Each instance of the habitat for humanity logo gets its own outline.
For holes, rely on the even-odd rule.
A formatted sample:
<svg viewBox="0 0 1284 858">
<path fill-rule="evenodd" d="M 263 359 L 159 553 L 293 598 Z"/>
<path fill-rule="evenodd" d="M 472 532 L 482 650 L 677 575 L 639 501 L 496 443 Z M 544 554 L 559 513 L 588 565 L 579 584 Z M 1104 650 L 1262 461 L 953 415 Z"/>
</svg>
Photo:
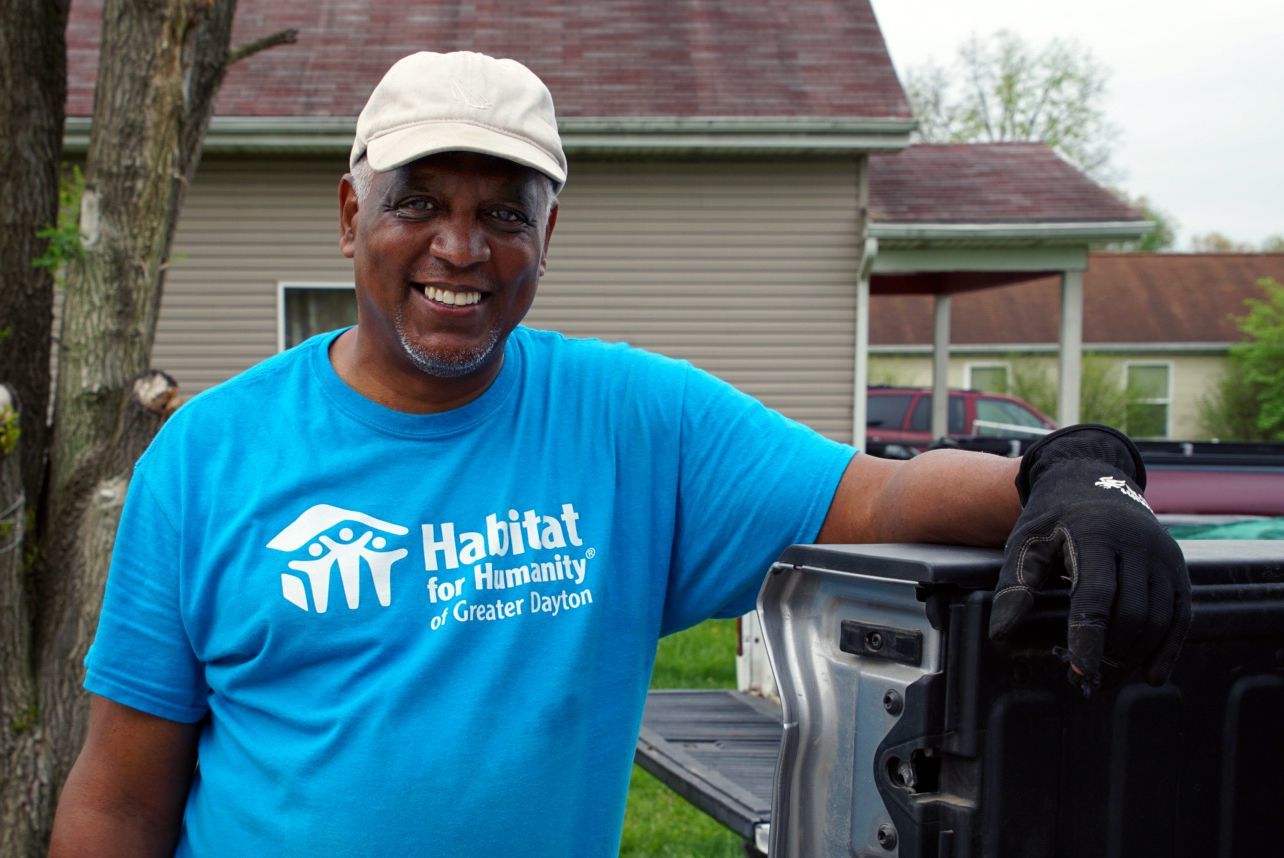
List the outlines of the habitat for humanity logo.
<svg viewBox="0 0 1284 858">
<path fill-rule="evenodd" d="M 282 593 L 285 599 L 303 611 L 327 612 L 333 570 L 337 567 L 348 609 L 359 608 L 362 565 L 368 570 L 379 604 L 386 607 L 391 603 L 390 575 L 393 564 L 408 554 L 406 549 L 385 550 L 388 541 L 383 534 L 403 536 L 409 533 L 408 528 L 358 512 L 326 504 L 318 504 L 307 509 L 268 543 L 267 548 L 294 554 L 305 547 L 310 559 L 291 559 L 286 565 L 299 574 L 281 573 Z M 309 607 L 308 588 L 312 597 Z M 310 586 L 305 590 L 304 579 Z"/>
</svg>

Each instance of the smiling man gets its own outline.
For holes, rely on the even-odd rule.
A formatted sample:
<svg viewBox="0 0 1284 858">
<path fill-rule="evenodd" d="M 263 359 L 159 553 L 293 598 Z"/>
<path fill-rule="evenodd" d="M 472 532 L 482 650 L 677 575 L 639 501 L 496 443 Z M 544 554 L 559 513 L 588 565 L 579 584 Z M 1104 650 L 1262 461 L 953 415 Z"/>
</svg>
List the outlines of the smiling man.
<svg viewBox="0 0 1284 858">
<path fill-rule="evenodd" d="M 354 180 L 340 186 L 341 250 L 353 259 L 358 289 L 359 325 L 337 339 L 330 353 L 336 369 L 347 383 L 388 407 L 409 412 L 442 411 L 475 398 L 492 383 L 502 363 L 504 342 L 532 305 L 557 216 L 551 181 L 530 168 L 491 156 L 464 152 L 446 152 L 427 156 L 378 174 L 363 160 L 354 165 Z"/>
<path fill-rule="evenodd" d="M 1071 680 L 1090 691 L 1106 659 L 1164 683 L 1185 634 L 1190 602 L 1182 557 L 1139 498 L 1145 472 L 1128 439 L 1105 427 L 1073 427 L 1046 438 L 1021 461 L 941 450 L 901 463 L 872 458 L 817 435 L 692 366 L 617 344 L 571 339 L 521 326 L 545 267 L 567 169 L 547 88 L 520 63 L 472 54 L 417 54 L 398 62 L 376 88 L 359 120 L 349 169 L 339 186 L 339 249 L 354 261 L 358 325 L 319 336 L 194 399 L 173 417 L 138 464 L 120 527 L 98 634 L 87 662 L 86 688 L 94 694 L 87 740 L 60 800 L 52 855 L 613 855 L 618 846 L 633 752 L 658 637 L 708 618 L 750 611 L 765 568 L 791 542 L 962 542 L 1010 546 L 991 620 L 996 635 L 1018 623 L 1041 585 L 1062 574 L 1074 581 L 1067 635 Z"/>
</svg>

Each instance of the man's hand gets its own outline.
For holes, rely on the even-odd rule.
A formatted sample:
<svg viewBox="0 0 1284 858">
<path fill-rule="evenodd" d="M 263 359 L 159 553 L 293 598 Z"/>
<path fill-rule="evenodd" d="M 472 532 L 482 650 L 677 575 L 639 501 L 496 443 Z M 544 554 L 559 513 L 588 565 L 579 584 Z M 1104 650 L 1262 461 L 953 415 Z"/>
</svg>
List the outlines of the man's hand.
<svg viewBox="0 0 1284 858">
<path fill-rule="evenodd" d="M 1171 672 L 1190 623 L 1190 583 L 1180 548 L 1156 519 L 1141 494 L 1147 477 L 1137 448 L 1122 434 L 1105 426 L 1079 425 L 1060 430 L 1040 439 L 1025 455 L 1015 483 L 1024 509 L 1006 544 L 1005 560 L 994 596 L 990 625 L 991 638 L 1000 638 L 1017 625 L 1033 603 L 1033 593 L 1062 577 L 1070 582 L 1071 599 L 1067 641 L 1070 678 L 1087 696 L 1099 684 L 1102 661 L 1129 669 L 1142 665 L 1149 684 L 1162 686 Z"/>
</svg>

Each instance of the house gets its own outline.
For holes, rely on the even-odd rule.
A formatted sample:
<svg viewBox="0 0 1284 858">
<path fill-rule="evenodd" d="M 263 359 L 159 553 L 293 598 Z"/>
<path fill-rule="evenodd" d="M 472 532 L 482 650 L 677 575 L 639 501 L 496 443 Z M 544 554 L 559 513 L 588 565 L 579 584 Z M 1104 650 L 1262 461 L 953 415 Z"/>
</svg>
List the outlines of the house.
<svg viewBox="0 0 1284 858">
<path fill-rule="evenodd" d="M 172 373 L 189 396 L 300 340 L 351 318 L 351 265 L 337 250 L 337 190 L 360 106 L 389 64 L 414 50 L 472 49 L 519 59 L 546 80 L 554 96 L 570 168 L 548 270 L 528 323 L 580 335 L 617 339 L 693 361 L 795 418 L 840 441 L 862 439 L 870 279 L 901 274 L 923 289 L 958 268 L 974 286 L 1010 281 L 1013 271 L 1064 274 L 1072 307 L 1089 241 L 1140 235 L 1147 225 L 1046 150 L 1036 158 L 1096 193 L 1070 224 L 1045 224 L 1047 211 L 1022 202 L 1020 182 L 986 216 L 1012 228 L 959 239 L 967 231 L 923 232 L 914 210 L 871 227 L 873 158 L 901 158 L 914 124 L 871 8 L 866 0 L 769 0 L 748 4 L 711 4 L 687 0 L 543 4 L 447 2 L 399 7 L 362 0 L 240 1 L 233 44 L 293 27 L 299 41 L 254 55 L 229 71 L 179 225 L 157 333 L 153 364 Z M 69 31 L 68 150 L 83 151 L 87 137 L 101 0 L 73 3 Z M 967 155 L 921 160 L 920 186 L 946 183 Z M 1002 173 L 1013 159 L 966 175 L 973 184 Z"/>
<path fill-rule="evenodd" d="M 1108 362 L 1109 377 L 1130 396 L 1130 431 L 1142 436 L 1194 439 L 1207 436 L 1199 420 L 1199 404 L 1226 370 L 1226 358 L 1230 345 L 1244 338 L 1233 318 L 1246 312 L 1245 299 L 1264 297 L 1256 282 L 1267 277 L 1284 283 L 1284 253 L 1177 254 L 1093 253 L 1083 277 L 1083 350 Z M 1003 391 L 1010 389 L 1015 364 L 1039 357 L 1050 366 L 1057 342 L 1058 284 L 1055 278 L 1043 277 L 958 296 L 953 307 L 949 377 L 951 386 Z M 931 379 L 932 302 L 929 296 L 901 294 L 879 297 L 872 308 L 870 351 L 878 365 L 873 381 L 927 384 Z"/>
<path fill-rule="evenodd" d="M 930 294 L 933 302 L 932 370 L 933 402 L 930 430 L 934 438 L 946 435 L 952 302 L 956 295 L 1022 282 L 1054 271 L 1059 284 L 1056 417 L 1063 426 L 1080 422 L 1081 345 L 1083 333 L 1083 279 L 1091 243 L 1140 237 L 1150 227 L 1125 205 L 1042 145 L 1027 143 L 916 146 L 894 156 L 876 155 L 870 158 L 870 225 L 866 254 L 869 276 L 858 283 L 857 384 L 862 392 L 868 380 L 868 332 L 874 313 L 866 304 L 869 295 Z M 865 424 L 862 396 L 856 403 L 854 424 L 859 437 Z"/>
</svg>

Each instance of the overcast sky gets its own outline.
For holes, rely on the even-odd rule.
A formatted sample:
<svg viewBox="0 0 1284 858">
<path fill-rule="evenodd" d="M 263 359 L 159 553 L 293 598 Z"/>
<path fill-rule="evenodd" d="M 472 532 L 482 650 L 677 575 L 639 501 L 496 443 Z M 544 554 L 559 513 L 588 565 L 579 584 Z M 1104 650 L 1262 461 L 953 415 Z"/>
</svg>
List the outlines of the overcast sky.
<svg viewBox="0 0 1284 858">
<path fill-rule="evenodd" d="M 1186 249 L 1190 236 L 1218 230 L 1235 240 L 1258 245 L 1268 235 L 1284 232 L 1284 5 L 1276 0 L 1223 0 L 1219 3 L 1166 0 L 1043 2 L 1039 0 L 872 0 L 898 74 L 932 59 L 948 67 L 959 44 L 974 32 L 984 36 L 1006 27 L 1038 46 L 1055 37 L 1074 39 L 1089 50 L 1111 74 L 1105 106 L 1108 121 L 1118 129 L 1112 161 L 1120 174 L 1120 186 L 1133 195 L 1144 195 L 1178 221 L 1178 249 Z"/>
</svg>

